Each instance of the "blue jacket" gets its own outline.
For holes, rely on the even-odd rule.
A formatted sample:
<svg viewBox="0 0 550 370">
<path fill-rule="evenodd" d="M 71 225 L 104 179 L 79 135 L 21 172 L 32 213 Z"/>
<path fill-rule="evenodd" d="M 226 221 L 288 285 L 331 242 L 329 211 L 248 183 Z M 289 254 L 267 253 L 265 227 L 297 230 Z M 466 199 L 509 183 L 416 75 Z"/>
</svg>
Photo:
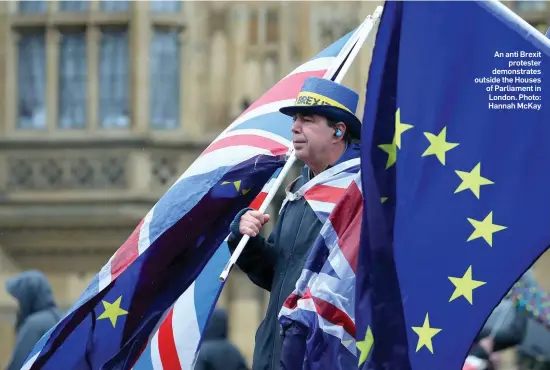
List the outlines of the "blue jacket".
<svg viewBox="0 0 550 370">
<path fill-rule="evenodd" d="M 278 318 L 279 311 L 287 297 L 292 293 L 299 278 L 309 251 L 323 226 L 303 196 L 301 199 L 287 203 L 280 215 L 272 233 L 267 240 L 260 236 L 250 239 L 236 263 L 248 276 L 252 282 L 271 293 L 265 318 L 257 330 L 255 341 L 255 346 L 252 370 L 270 370 L 279 369 L 281 350 L 283 339 Z M 241 239 L 238 228 L 240 218 L 247 209 L 243 209 L 235 218 L 231 226 L 231 234 L 227 242 L 232 253 Z M 352 143 L 335 165 L 360 156 L 360 146 Z M 302 174 L 295 184 L 293 191 L 298 189 L 309 180 L 309 170 L 306 165 L 302 170 Z"/>
<path fill-rule="evenodd" d="M 18 301 L 19 307 L 17 316 L 16 329 L 17 338 L 11 361 L 6 370 L 19 370 L 27 357 L 41 337 L 59 321 L 61 316 L 55 305 L 53 294 L 49 283 L 44 275 L 40 271 L 31 270 L 22 273 L 7 281 L 6 286 L 8 292 Z"/>
</svg>

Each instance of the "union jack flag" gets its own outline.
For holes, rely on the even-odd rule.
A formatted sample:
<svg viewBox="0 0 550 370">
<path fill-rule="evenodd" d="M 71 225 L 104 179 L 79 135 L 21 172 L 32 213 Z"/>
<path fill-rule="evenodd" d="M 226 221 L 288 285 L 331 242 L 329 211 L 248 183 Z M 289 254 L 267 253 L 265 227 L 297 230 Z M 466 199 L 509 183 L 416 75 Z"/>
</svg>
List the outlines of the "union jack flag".
<svg viewBox="0 0 550 370">
<path fill-rule="evenodd" d="M 296 322 L 303 331 L 300 335 L 306 338 L 305 353 L 297 356 L 293 353 L 283 350 L 282 359 L 287 369 L 348 369 L 357 367 L 355 335 L 355 289 L 357 258 L 361 228 L 363 202 L 360 173 L 357 169 L 346 187 L 340 187 L 338 191 L 340 195 L 331 209 L 327 207 L 329 215 L 309 255 L 304 268 L 294 291 L 286 300 L 279 314 L 279 319 L 284 329 Z M 292 336 L 287 336 L 285 340 L 293 341 Z"/>
<path fill-rule="evenodd" d="M 288 201 L 292 201 L 304 197 L 323 225 L 332 211 L 352 181 L 359 170 L 360 162 L 360 158 L 354 158 L 342 162 L 322 172 L 309 181 L 304 184 L 301 188 L 294 192 L 288 191 L 295 183 L 290 184 L 286 191 L 286 197 L 281 207 L 281 213 Z M 358 146 L 353 144 L 352 150 L 359 150 Z"/>
<path fill-rule="evenodd" d="M 213 303 L 199 305 L 194 292 L 204 274 L 212 274 L 212 270 L 204 270 L 221 245 L 224 251 L 229 224 L 236 213 L 258 196 L 261 188 L 284 162 L 283 157 L 289 148 L 292 119 L 277 112 L 279 108 L 292 103 L 306 78 L 313 76 L 325 76 L 329 71 L 337 71 L 345 56 L 348 42 L 353 40 L 350 33 L 289 74 L 252 105 L 215 140 L 172 186 L 149 212 L 126 241 L 108 261 L 64 318 L 39 341 L 29 356 L 23 369 L 58 369 L 62 363 L 64 368 L 79 369 L 99 368 L 103 369 L 130 368 L 149 345 L 161 361 L 150 361 L 149 368 L 166 369 L 188 368 L 218 294 L 214 295 Z M 219 258 L 226 259 L 228 255 L 220 251 Z M 219 283 L 212 291 L 219 292 L 222 287 Z M 182 351 L 178 344 L 183 342 L 188 343 Z M 177 328 L 194 328 L 183 333 Z M 158 326 L 162 319 L 167 325 Z M 213 261 L 210 267 L 218 265 Z"/>
<path fill-rule="evenodd" d="M 230 257 L 227 244 L 225 242 L 214 256 L 196 281 L 196 291 L 201 293 L 196 295 L 189 289 L 178 300 L 152 337 L 146 349 L 134 366 L 134 370 L 165 369 L 190 369 L 200 347 L 200 342 L 211 312 L 224 285 L 217 279 Z M 350 39 L 350 34 L 339 40 L 311 60 L 293 71 L 244 112 L 216 141 L 235 142 L 239 140 L 248 141 L 248 135 L 255 135 L 259 125 L 279 130 L 281 115 L 277 110 L 282 106 L 292 104 L 306 78 L 313 76 L 325 76 L 330 67 L 338 63 L 336 59 Z M 350 183 L 349 170 L 358 169 L 359 160 L 353 160 L 334 168 L 328 175 L 336 175 L 329 187 L 322 185 L 329 178 L 325 175 L 321 176 L 302 190 L 309 202 L 316 202 L 316 208 L 322 214 L 338 196 L 340 187 L 345 186 Z M 279 172 L 278 170 L 250 205 L 250 208 L 259 209 Z M 290 139 L 290 126 L 286 126 L 278 134 Z M 333 189 L 330 191 L 319 191 L 322 189 Z"/>
<path fill-rule="evenodd" d="M 221 282 L 218 278 L 230 257 L 229 249 L 226 239 L 209 261 L 197 279 L 191 285 L 178 299 L 154 331 L 145 349 L 136 363 L 133 367 L 134 370 L 163 369 L 178 370 L 191 369 L 199 349 L 202 337 L 212 310 L 215 306 L 225 282 Z M 248 207 L 258 209 L 267 195 L 279 173 L 279 168 L 265 185 L 260 193 Z"/>
</svg>

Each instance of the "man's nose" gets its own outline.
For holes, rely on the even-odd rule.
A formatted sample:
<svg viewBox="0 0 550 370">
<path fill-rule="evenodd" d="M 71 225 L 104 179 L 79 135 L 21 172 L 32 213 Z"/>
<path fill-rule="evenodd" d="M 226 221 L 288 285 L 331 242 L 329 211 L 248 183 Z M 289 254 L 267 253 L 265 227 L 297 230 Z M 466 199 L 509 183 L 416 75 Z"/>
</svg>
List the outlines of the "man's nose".
<svg viewBox="0 0 550 370">
<path fill-rule="evenodd" d="M 297 134 L 301 132 L 302 125 L 299 119 L 295 119 L 297 120 L 294 120 L 291 130 L 293 133 Z"/>
</svg>

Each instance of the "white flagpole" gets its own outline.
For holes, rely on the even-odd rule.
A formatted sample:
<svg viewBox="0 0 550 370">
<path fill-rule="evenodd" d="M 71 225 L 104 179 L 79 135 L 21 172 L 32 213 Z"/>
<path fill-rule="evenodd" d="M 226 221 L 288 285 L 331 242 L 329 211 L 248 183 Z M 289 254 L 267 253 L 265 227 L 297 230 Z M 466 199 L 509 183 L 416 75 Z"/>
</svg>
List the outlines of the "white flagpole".
<svg viewBox="0 0 550 370">
<path fill-rule="evenodd" d="M 343 61 L 347 57 L 344 64 L 340 70 L 334 81 L 340 83 L 343 79 L 375 24 L 382 12 L 382 7 L 378 6 L 372 16 L 368 16 L 359 27 L 356 32 L 347 42 L 335 62 L 325 73 L 324 78 L 329 78 L 337 72 Z M 265 199 L 259 209 L 259 212 L 264 213 L 273 199 L 280 186 L 296 160 L 293 147 L 287 152 L 288 159 L 274 183 L 270 189 Z M 220 281 L 225 281 L 250 238 L 248 235 L 244 235 L 231 256 L 227 264 L 219 277 Z"/>
</svg>

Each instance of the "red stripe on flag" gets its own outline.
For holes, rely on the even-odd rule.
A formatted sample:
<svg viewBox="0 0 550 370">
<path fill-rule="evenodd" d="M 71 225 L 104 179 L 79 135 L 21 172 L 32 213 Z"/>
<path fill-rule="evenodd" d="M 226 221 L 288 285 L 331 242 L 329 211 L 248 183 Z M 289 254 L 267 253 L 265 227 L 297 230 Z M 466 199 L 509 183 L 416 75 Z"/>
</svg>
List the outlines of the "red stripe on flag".
<svg viewBox="0 0 550 370">
<path fill-rule="evenodd" d="M 363 202 L 363 198 L 355 180 L 350 185 L 347 192 L 345 193 L 329 218 L 334 229 L 339 239 L 338 243 L 342 253 L 350 265 L 355 274 L 356 272 L 357 260 L 360 238 L 362 218 Z"/>
<path fill-rule="evenodd" d="M 113 258 L 111 262 L 111 282 L 115 279 L 133 262 L 138 258 L 139 254 L 138 246 L 139 238 L 140 231 L 144 221 L 142 219 L 139 224 L 125 242 L 115 253 Z"/>
<path fill-rule="evenodd" d="M 311 299 L 314 303 L 317 313 L 326 320 L 334 325 L 342 326 L 346 332 L 355 337 L 356 329 L 355 325 L 353 321 L 346 313 L 327 301 L 311 295 L 309 288 L 308 288 L 303 298 L 304 299 Z"/>
<path fill-rule="evenodd" d="M 314 186 L 305 193 L 304 196 L 307 200 L 319 201 L 324 202 L 337 203 L 341 198 L 347 189 L 343 188 L 335 187 L 320 184 Z"/>
<path fill-rule="evenodd" d="M 276 156 L 286 153 L 288 150 L 287 146 L 277 141 L 257 135 L 235 135 L 233 136 L 228 136 L 213 143 L 200 155 L 203 156 L 210 152 L 224 148 L 241 145 L 252 146 L 271 151 L 272 154 Z"/>
<path fill-rule="evenodd" d="M 249 107 L 243 114 L 244 114 L 260 106 L 282 100 L 295 99 L 300 91 L 305 80 L 309 77 L 323 77 L 327 69 L 323 70 L 300 72 L 287 77 L 279 82 L 275 85 Z"/>
<path fill-rule="evenodd" d="M 256 210 L 260 210 L 259 209 L 263 203 L 267 196 L 267 193 L 262 191 L 256 197 L 251 203 L 249 207 Z"/>
<path fill-rule="evenodd" d="M 289 309 L 293 309 L 297 308 L 297 306 L 298 300 L 302 298 L 302 296 L 298 295 L 294 294 L 296 293 L 291 293 L 287 298 L 284 303 L 283 306 Z"/>
<path fill-rule="evenodd" d="M 159 329 L 158 339 L 159 353 L 163 368 L 173 370 L 181 370 L 181 364 L 180 364 L 174 339 L 172 327 L 173 325 L 173 308 L 171 308 L 168 314 L 161 325 Z"/>
</svg>

